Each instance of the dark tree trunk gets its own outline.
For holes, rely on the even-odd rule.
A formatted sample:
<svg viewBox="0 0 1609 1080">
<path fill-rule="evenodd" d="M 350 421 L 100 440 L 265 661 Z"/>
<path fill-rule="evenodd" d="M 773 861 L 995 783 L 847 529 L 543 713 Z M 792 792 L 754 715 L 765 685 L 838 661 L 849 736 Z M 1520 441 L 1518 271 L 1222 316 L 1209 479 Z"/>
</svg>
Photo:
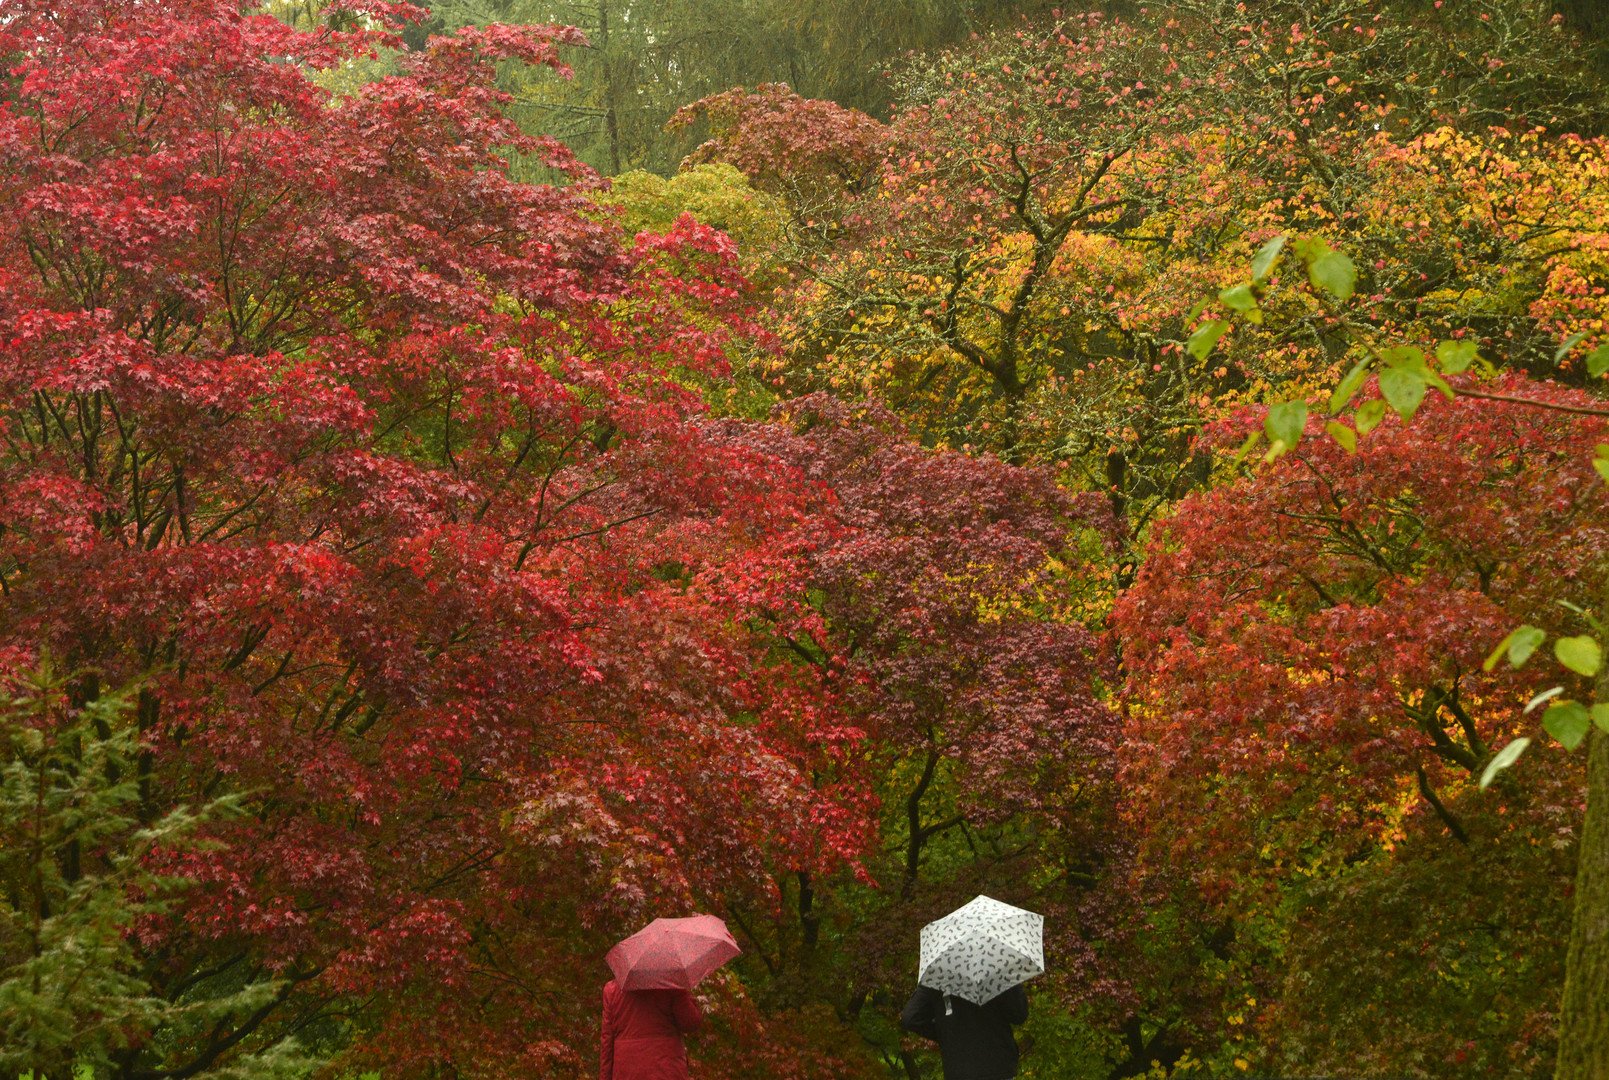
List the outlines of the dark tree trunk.
<svg viewBox="0 0 1609 1080">
<path fill-rule="evenodd" d="M 616 82 L 616 65 L 610 43 L 609 5 L 607 0 L 599 3 L 599 38 L 598 45 L 603 57 L 604 72 L 605 124 L 609 150 L 611 176 L 619 175 L 621 171 L 620 137 L 617 110 L 618 96 Z"/>
<path fill-rule="evenodd" d="M 1561 1013 L 1560 1045 L 1554 1080 L 1609 1080 L 1609 735 L 1595 727 L 1589 733 L 1587 805 L 1579 848 L 1571 930 Z M 1595 700 L 1609 702 L 1609 668 L 1599 674 Z"/>
</svg>

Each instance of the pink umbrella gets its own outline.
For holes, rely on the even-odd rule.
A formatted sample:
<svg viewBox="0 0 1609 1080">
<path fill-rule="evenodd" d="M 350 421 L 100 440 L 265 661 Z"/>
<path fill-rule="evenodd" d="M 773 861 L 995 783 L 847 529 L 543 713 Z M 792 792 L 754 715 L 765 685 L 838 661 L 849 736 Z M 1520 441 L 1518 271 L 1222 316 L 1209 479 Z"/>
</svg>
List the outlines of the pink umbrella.
<svg viewBox="0 0 1609 1080">
<path fill-rule="evenodd" d="M 711 972 L 741 952 L 722 919 L 707 914 L 681 918 L 659 918 L 612 948 L 606 958 L 618 984 L 625 990 L 674 989 L 690 990 Z"/>
</svg>

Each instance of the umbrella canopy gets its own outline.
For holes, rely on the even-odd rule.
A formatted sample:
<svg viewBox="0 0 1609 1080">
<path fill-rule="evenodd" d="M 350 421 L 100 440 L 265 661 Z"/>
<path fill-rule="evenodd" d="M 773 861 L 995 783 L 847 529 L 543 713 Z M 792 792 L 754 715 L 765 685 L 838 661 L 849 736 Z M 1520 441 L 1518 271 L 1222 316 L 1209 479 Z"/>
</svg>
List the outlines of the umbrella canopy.
<svg viewBox="0 0 1609 1080">
<path fill-rule="evenodd" d="M 954 912 L 925 926 L 921 932 L 919 984 L 982 1005 L 1015 985 L 1044 973 L 1043 916 L 981 895 Z"/>
<path fill-rule="evenodd" d="M 707 914 L 681 918 L 659 918 L 612 948 L 606 958 L 618 984 L 625 990 L 676 989 L 690 990 L 711 972 L 741 952 L 722 919 Z"/>
</svg>

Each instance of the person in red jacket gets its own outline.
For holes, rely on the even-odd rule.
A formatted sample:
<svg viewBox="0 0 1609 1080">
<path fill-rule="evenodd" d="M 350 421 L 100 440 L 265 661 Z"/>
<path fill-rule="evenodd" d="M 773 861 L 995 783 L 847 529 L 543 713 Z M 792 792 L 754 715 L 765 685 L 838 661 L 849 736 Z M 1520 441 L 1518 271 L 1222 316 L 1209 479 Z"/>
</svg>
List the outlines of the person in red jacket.
<svg viewBox="0 0 1609 1080">
<path fill-rule="evenodd" d="M 698 1030 L 703 1016 L 691 994 L 684 990 L 623 990 L 612 980 L 604 987 L 601 1049 L 600 1080 L 691 1080 L 683 1036 Z"/>
</svg>

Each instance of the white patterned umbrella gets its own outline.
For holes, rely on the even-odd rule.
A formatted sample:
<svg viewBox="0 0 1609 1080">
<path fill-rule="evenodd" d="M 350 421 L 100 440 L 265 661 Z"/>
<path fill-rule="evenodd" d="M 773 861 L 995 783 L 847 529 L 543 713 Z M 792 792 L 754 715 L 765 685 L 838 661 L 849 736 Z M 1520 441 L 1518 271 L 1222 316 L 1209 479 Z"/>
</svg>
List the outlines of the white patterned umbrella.
<svg viewBox="0 0 1609 1080">
<path fill-rule="evenodd" d="M 1043 936 L 1043 916 L 981 895 L 969 903 L 921 929 L 919 984 L 982 1005 L 1015 985 L 1044 973 Z"/>
</svg>

